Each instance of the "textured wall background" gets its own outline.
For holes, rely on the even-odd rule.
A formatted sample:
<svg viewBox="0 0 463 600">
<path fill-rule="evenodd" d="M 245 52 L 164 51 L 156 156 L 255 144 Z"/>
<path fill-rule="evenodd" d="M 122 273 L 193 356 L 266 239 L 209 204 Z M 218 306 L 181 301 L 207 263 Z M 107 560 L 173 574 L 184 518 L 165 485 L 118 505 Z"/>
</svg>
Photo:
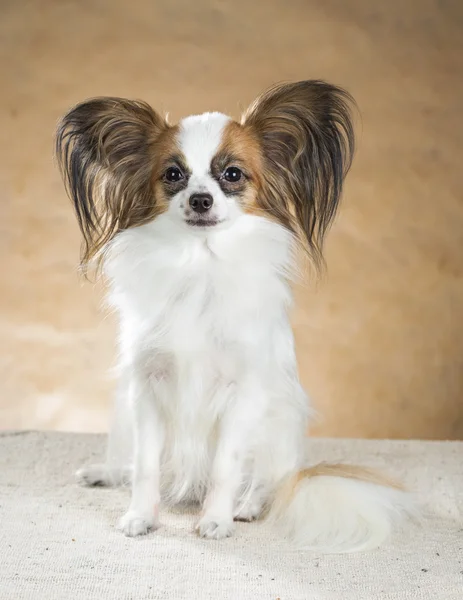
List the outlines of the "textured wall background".
<svg viewBox="0 0 463 600">
<path fill-rule="evenodd" d="M 298 291 L 294 317 L 302 377 L 321 416 L 314 432 L 326 435 L 387 437 L 463 438 L 463 122 L 463 4 L 457 0 L 418 0 L 379 2 L 368 0 L 262 0 L 258 1 L 166 0 L 74 0 L 3 0 L 0 5 L 0 120 L 0 234 L 2 270 L 0 297 L 1 375 L 0 384 L 0 427 L 105 430 L 112 383 L 106 373 L 113 360 L 114 324 L 100 308 L 100 290 L 78 280 L 77 269 L 79 238 L 76 223 L 52 160 L 52 135 L 58 117 L 71 105 L 87 97 L 103 94 L 143 98 L 175 118 L 212 108 L 236 115 L 266 86 L 282 79 L 323 78 L 347 87 L 358 101 L 363 119 L 358 125 L 358 152 L 346 188 L 343 207 L 327 243 L 328 274 L 322 282 Z"/>
</svg>

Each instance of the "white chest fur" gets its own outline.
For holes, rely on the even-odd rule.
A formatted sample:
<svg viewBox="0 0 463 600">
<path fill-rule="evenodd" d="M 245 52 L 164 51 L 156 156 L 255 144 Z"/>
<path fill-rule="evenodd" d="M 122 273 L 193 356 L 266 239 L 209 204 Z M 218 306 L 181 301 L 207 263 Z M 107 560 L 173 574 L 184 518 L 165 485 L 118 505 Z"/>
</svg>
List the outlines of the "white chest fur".
<svg viewBox="0 0 463 600">
<path fill-rule="evenodd" d="M 296 407 L 304 423 L 301 399 L 297 381 L 292 334 L 288 322 L 287 311 L 291 296 L 287 278 L 292 259 L 290 237 L 280 226 L 246 215 L 231 228 L 206 236 L 194 235 L 158 218 L 154 223 L 119 235 L 110 251 L 107 269 L 112 289 L 111 301 L 121 316 L 120 350 L 122 366 L 130 368 L 135 362 L 148 370 L 152 379 L 155 400 L 166 424 L 166 440 L 163 456 L 164 492 L 177 501 L 186 496 L 201 497 L 206 486 L 217 439 L 221 416 L 234 401 L 237 385 L 250 376 L 260 379 L 264 395 L 262 428 L 267 420 L 275 425 L 275 415 L 285 397 Z M 292 410 L 283 418 L 292 420 Z M 268 430 L 262 437 L 271 440 Z"/>
<path fill-rule="evenodd" d="M 121 316 L 122 332 L 122 346 L 135 342 L 138 346 L 143 337 L 151 347 L 178 355 L 182 353 L 208 351 L 213 347 L 240 345 L 240 350 L 258 345 L 261 353 L 261 337 L 269 334 L 269 329 L 287 319 L 286 310 L 291 299 L 286 277 L 291 266 L 290 237 L 281 227 L 255 218 L 244 217 L 231 228 L 206 237 L 194 235 L 168 223 L 160 223 L 161 219 L 149 225 L 120 234 L 113 245 L 107 265 L 107 270 L 112 286 L 111 300 Z M 125 322 L 130 322 L 131 327 L 125 327 Z"/>
</svg>

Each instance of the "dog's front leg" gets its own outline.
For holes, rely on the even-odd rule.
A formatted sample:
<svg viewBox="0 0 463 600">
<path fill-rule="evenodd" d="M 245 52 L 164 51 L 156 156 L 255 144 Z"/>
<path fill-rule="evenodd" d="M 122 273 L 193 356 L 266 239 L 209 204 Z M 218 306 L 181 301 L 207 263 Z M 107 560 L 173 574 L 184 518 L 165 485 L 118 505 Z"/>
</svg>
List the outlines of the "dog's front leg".
<svg viewBox="0 0 463 600">
<path fill-rule="evenodd" d="M 202 515 L 196 528 L 200 536 L 215 539 L 220 539 L 231 535 L 234 527 L 234 514 L 237 496 L 243 481 L 243 468 L 245 460 L 255 439 L 254 433 L 259 423 L 265 408 L 266 397 L 260 385 L 255 381 L 250 381 L 236 388 L 236 394 L 229 408 L 224 415 L 221 423 L 220 434 L 215 457 L 212 467 L 211 484 L 204 503 Z"/>
<path fill-rule="evenodd" d="M 131 502 L 127 512 L 120 521 L 118 528 L 127 536 L 134 536 L 146 534 L 150 529 L 154 529 L 159 525 L 158 520 L 160 497 L 160 459 L 164 441 L 164 427 L 156 406 L 153 385 L 145 374 L 134 371 L 130 381 L 130 402 L 133 413 L 134 439 L 134 465 Z"/>
</svg>

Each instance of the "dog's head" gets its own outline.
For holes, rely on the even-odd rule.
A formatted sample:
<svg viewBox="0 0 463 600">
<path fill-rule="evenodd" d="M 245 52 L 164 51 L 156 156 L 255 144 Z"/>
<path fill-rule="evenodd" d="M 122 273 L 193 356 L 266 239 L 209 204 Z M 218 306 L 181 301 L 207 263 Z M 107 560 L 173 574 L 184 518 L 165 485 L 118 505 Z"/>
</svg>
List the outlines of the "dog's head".
<svg viewBox="0 0 463 600">
<path fill-rule="evenodd" d="M 229 227 L 244 214 L 253 214 L 275 221 L 292 232 L 318 261 L 324 235 L 335 214 L 339 201 L 344 177 L 351 164 L 354 140 L 350 109 L 351 97 L 342 89 L 320 81 L 303 81 L 295 83 L 277 85 L 260 96 L 237 122 L 220 113 L 210 113 L 186 118 L 172 126 L 146 103 L 107 97 L 87 100 L 70 110 L 59 124 L 56 140 L 56 151 L 67 190 L 73 201 L 84 239 L 83 264 L 92 258 L 120 231 L 146 223 L 161 216 L 175 221 L 185 230 L 185 234 L 206 235 L 213 229 Z"/>
</svg>

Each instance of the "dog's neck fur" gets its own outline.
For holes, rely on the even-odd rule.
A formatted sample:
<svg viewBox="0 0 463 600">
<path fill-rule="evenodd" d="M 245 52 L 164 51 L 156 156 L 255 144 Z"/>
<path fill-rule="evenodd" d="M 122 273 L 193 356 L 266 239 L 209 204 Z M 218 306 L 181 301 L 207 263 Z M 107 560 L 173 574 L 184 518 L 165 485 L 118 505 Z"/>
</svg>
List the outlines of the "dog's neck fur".
<svg viewBox="0 0 463 600">
<path fill-rule="evenodd" d="M 245 216 L 226 229 L 202 234 L 192 233 L 162 216 L 150 224 L 119 234 L 109 251 L 106 268 L 112 291 L 111 300 L 121 315 L 122 321 L 137 321 L 137 335 L 148 335 L 157 348 L 175 352 L 181 348 L 197 351 L 201 340 L 211 342 L 210 336 L 226 344 L 234 342 L 255 345 L 260 343 L 256 336 L 259 332 L 269 334 L 273 326 L 286 320 L 285 311 L 292 300 L 288 282 L 293 262 L 292 236 L 280 226 L 260 218 Z M 179 338 L 172 342 L 172 334 Z"/>
<path fill-rule="evenodd" d="M 191 233 L 161 217 L 152 223 L 120 234 L 109 251 L 106 269 L 111 288 L 111 300 L 121 317 L 120 348 L 122 368 L 130 373 L 143 369 L 151 378 L 167 427 L 167 442 L 164 454 L 163 482 L 164 497 L 177 501 L 186 497 L 201 498 L 208 482 L 219 420 L 235 393 L 235 388 L 254 380 L 265 383 L 267 397 L 262 396 L 262 403 L 271 404 L 271 396 L 289 397 L 295 411 L 286 406 L 284 418 L 293 421 L 291 440 L 285 452 L 280 452 L 281 468 L 273 469 L 277 475 L 295 467 L 304 432 L 307 404 L 298 383 L 293 338 L 287 314 L 292 297 L 288 281 L 293 261 L 292 237 L 281 226 L 254 216 L 244 216 L 229 228 L 200 235 Z M 256 396 L 250 399 L 246 417 L 252 422 L 252 412 L 266 410 Z M 246 488 L 256 483 L 252 473 L 247 474 Z"/>
</svg>

